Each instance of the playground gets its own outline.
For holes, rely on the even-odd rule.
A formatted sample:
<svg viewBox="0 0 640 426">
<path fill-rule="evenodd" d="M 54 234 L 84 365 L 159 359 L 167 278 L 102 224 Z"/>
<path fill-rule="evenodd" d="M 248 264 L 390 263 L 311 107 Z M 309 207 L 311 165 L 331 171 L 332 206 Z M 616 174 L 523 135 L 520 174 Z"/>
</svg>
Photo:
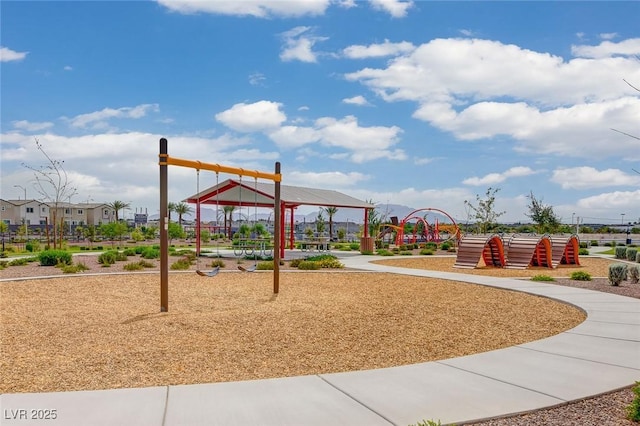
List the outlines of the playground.
<svg viewBox="0 0 640 426">
<path fill-rule="evenodd" d="M 236 271 L 220 273 L 213 279 L 199 277 L 194 273 L 172 273 L 170 281 L 171 311 L 162 314 L 157 308 L 157 274 L 76 276 L 49 279 L 3 282 L 1 299 L 3 352 L 0 363 L 3 367 L 2 393 L 42 392 L 219 382 L 360 370 L 411 364 L 483 352 L 543 338 L 573 327 L 585 319 L 581 310 L 545 298 L 459 282 L 382 273 L 352 272 L 283 272 L 281 279 L 282 292 L 273 295 L 270 272 L 248 274 Z"/>
</svg>

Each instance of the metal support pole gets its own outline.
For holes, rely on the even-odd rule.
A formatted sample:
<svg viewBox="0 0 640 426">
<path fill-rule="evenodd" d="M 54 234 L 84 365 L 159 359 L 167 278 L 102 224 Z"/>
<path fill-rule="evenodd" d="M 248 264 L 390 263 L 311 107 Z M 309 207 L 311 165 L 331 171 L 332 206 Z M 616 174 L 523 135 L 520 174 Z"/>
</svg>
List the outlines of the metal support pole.
<svg viewBox="0 0 640 426">
<path fill-rule="evenodd" d="M 282 215 L 281 208 L 281 184 L 280 180 L 275 180 L 274 199 L 274 260 L 273 293 L 278 295 L 279 289 L 279 270 L 281 255 L 280 251 L 281 249 L 281 239 L 283 235 L 283 229 L 281 226 L 281 219 Z M 280 162 L 275 162 L 275 175 L 280 177 L 281 170 L 281 166 Z"/>
<path fill-rule="evenodd" d="M 168 152 L 167 147 L 168 143 L 166 138 L 160 138 L 159 166 L 160 172 L 160 296 L 161 312 L 168 312 L 168 163 L 167 165 Z"/>
</svg>

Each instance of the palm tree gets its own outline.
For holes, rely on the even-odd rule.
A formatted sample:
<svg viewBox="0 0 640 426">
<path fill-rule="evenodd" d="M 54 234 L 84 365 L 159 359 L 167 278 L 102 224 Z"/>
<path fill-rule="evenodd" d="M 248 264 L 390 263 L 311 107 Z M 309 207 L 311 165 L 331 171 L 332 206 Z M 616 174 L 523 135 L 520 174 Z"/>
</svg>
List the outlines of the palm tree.
<svg viewBox="0 0 640 426">
<path fill-rule="evenodd" d="M 328 217 L 329 225 L 329 238 L 331 239 L 333 236 L 333 217 L 337 212 L 338 211 L 337 207 L 331 206 L 329 207 L 323 208 L 323 210 L 327 213 Z"/>
<path fill-rule="evenodd" d="M 107 205 L 115 211 L 115 221 L 118 222 L 119 220 L 119 211 L 130 207 L 130 203 L 128 203 L 121 201 L 117 200 Z"/>
<path fill-rule="evenodd" d="M 187 204 L 183 202 L 179 202 L 181 203 L 175 204 L 174 210 L 176 214 L 177 213 L 179 217 L 178 221 L 180 226 L 182 225 L 182 216 L 193 212 L 193 209 Z"/>
<path fill-rule="evenodd" d="M 233 219 L 233 211 L 234 213 L 236 207 L 235 206 L 227 205 L 228 206 L 223 206 L 224 220 L 224 227 L 227 233 L 229 239 L 232 239 L 231 230 Z M 228 218 L 227 220 L 227 216 L 228 214 Z"/>
<path fill-rule="evenodd" d="M 176 211 L 176 208 L 177 204 L 173 202 L 168 202 L 167 207 L 167 211 L 168 217 L 167 219 L 168 223 L 171 222 L 171 213 Z"/>
</svg>

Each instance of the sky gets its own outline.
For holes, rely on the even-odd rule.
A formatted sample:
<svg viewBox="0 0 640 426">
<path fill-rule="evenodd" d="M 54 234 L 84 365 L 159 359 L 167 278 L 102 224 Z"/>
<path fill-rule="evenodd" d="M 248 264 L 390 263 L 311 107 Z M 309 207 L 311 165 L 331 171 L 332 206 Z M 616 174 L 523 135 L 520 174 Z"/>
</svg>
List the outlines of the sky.
<svg viewBox="0 0 640 426">
<path fill-rule="evenodd" d="M 454 2 L 380 0 L 236 1 L 159 0 L 155 1 L 0 1 L 0 108 L 1 199 L 38 198 L 32 168 L 48 165 L 45 156 L 35 148 L 37 139 L 51 158 L 62 161 L 75 192 L 72 203 L 124 201 L 153 215 L 159 211 L 158 139 L 168 138 L 169 156 L 273 173 L 276 160 L 282 164 L 283 184 L 336 190 L 368 202 L 443 210 L 461 223 L 473 216 L 465 200 L 476 206 L 494 188 L 499 222 L 529 222 L 531 195 L 554 210 L 563 223 L 640 223 L 640 139 L 640 114 L 640 80 L 640 2 Z M 169 201 L 179 202 L 197 191 L 197 173 L 190 168 L 169 167 Z M 200 172 L 200 189 L 237 176 Z M 301 215 L 318 208 L 301 207 Z"/>
</svg>

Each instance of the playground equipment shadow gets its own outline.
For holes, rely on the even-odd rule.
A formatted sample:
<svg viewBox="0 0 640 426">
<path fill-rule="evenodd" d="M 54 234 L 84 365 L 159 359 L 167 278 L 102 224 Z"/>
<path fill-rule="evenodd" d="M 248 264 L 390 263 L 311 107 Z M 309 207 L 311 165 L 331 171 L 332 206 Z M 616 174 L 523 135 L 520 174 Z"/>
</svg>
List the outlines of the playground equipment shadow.
<svg viewBox="0 0 640 426">
<path fill-rule="evenodd" d="M 525 292 L 552 298 L 580 307 L 587 313 L 587 320 L 575 328 L 545 339 L 490 352 L 445 360 L 384 369 L 251 381 L 111 390 L 0 395 L 0 425 L 41 423 L 48 416 L 48 424 L 73 425 L 103 425 L 126 424 L 149 425 L 408 425 L 426 419 L 458 424 L 548 407 L 626 387 L 640 380 L 640 300 L 606 293 L 529 281 L 392 267 L 369 263 L 379 257 L 349 255 L 341 259 L 349 268 L 454 280 Z"/>
</svg>

